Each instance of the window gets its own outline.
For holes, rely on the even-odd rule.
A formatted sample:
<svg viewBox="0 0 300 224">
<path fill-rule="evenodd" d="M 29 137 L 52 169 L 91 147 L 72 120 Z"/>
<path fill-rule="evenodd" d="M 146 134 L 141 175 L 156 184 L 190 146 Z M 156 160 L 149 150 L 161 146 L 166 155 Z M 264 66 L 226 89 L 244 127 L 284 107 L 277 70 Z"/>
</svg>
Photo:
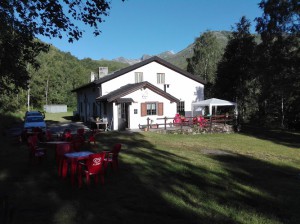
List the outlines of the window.
<svg viewBox="0 0 300 224">
<path fill-rule="evenodd" d="M 143 73 L 141 72 L 135 72 L 135 83 L 143 82 Z"/>
<path fill-rule="evenodd" d="M 165 73 L 157 73 L 157 84 L 164 84 L 165 82 Z"/>
<path fill-rule="evenodd" d="M 138 114 L 138 109 L 134 109 L 134 114 Z"/>
<path fill-rule="evenodd" d="M 125 103 L 123 103 L 119 106 L 121 106 L 121 118 L 124 118 L 125 120 L 126 116 L 126 110 Z"/>
<path fill-rule="evenodd" d="M 177 111 L 179 114 L 184 115 L 185 111 L 185 102 L 184 101 L 180 101 L 177 105 Z"/>
<path fill-rule="evenodd" d="M 142 103 L 141 106 L 141 116 L 154 115 L 162 116 L 163 114 L 163 103 L 159 102 L 150 102 L 148 103 Z"/>
<path fill-rule="evenodd" d="M 156 103 L 147 103 L 147 115 L 156 115 L 157 113 L 157 108 Z"/>
</svg>

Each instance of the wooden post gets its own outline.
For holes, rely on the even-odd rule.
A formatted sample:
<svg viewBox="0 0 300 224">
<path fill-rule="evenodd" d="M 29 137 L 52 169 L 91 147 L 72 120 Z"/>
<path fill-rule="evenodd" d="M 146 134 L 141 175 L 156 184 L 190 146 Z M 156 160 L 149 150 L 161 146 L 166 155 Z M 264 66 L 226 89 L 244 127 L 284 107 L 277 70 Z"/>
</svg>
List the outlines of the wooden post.
<svg viewBox="0 0 300 224">
<path fill-rule="evenodd" d="M 167 117 L 165 115 L 164 120 L 164 130 L 166 130 Z"/>
<path fill-rule="evenodd" d="M 150 119 L 148 116 L 147 121 L 147 127 L 149 130 L 150 127 L 150 123 L 149 125 Z"/>
</svg>

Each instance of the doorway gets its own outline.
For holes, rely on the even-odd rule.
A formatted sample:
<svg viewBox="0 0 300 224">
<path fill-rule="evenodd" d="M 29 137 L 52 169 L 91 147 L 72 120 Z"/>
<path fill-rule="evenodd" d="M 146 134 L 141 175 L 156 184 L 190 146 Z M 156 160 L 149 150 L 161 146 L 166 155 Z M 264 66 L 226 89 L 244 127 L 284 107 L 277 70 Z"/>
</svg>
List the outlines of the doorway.
<svg viewBox="0 0 300 224">
<path fill-rule="evenodd" d="M 126 128 L 130 128 L 130 124 L 129 107 L 130 103 L 120 103 L 118 106 L 118 130 L 125 130 Z"/>
</svg>

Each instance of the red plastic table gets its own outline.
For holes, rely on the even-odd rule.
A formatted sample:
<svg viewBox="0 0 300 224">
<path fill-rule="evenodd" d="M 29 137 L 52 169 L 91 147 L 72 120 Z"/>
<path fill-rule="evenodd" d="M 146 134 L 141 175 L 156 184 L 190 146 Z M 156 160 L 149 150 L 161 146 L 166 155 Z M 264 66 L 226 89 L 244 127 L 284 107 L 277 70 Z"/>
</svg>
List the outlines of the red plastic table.
<svg viewBox="0 0 300 224">
<path fill-rule="evenodd" d="M 70 165 L 71 181 L 72 185 L 74 185 L 75 179 L 75 175 L 77 171 L 77 165 L 78 161 L 87 159 L 89 156 L 89 155 L 93 154 L 93 152 L 87 151 L 82 151 L 78 152 L 66 153 L 64 157 L 65 158 L 63 163 L 62 176 L 64 179 L 67 175 L 68 162 Z"/>
</svg>

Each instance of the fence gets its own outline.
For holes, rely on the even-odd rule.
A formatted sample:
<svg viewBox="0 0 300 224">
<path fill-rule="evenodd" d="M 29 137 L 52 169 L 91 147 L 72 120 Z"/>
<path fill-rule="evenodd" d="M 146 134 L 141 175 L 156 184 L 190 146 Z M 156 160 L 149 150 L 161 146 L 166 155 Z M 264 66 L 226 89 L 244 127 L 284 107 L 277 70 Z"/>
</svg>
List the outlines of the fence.
<svg viewBox="0 0 300 224">
<path fill-rule="evenodd" d="M 173 116 L 171 117 L 157 118 L 158 121 L 163 121 L 163 123 L 153 123 L 149 117 L 147 119 L 147 124 L 143 125 L 139 125 L 140 129 L 146 128 L 149 129 L 155 129 L 162 128 L 166 130 L 172 128 L 182 129 L 185 127 L 192 127 L 196 125 L 201 127 L 210 129 L 211 131 L 212 126 L 218 124 L 231 125 L 236 124 L 236 120 L 234 115 L 230 115 L 224 114 L 224 115 L 202 116 L 201 119 L 200 119 L 196 117 L 186 117 L 182 118 L 178 121 L 179 120 L 175 121 Z"/>
</svg>

